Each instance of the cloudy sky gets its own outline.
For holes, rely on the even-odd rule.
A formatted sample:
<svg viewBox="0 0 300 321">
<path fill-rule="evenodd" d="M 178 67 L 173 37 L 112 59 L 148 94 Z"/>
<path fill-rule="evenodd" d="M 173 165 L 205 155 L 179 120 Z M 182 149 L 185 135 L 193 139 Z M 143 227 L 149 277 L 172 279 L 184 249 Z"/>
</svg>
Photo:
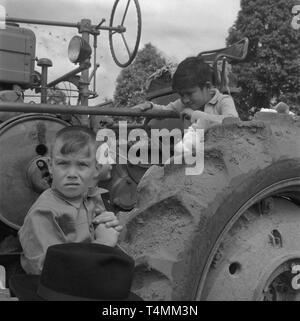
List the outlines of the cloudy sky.
<svg viewBox="0 0 300 321">
<path fill-rule="evenodd" d="M 158 48 L 168 59 L 178 62 L 188 56 L 197 54 L 202 51 L 224 47 L 228 31 L 236 19 L 239 8 L 240 0 L 139 0 L 142 16 L 142 32 L 140 48 L 145 44 L 150 42 Z M 77 23 L 84 18 L 90 18 L 93 24 L 98 24 L 103 18 L 107 21 L 102 25 L 108 25 L 114 1 L 110 0 L 0 0 L 0 4 L 5 5 L 7 16 L 31 19 L 39 19 Z M 71 37 L 77 33 L 77 29 L 57 27 L 26 25 L 22 27 L 29 27 L 35 31 L 37 39 L 37 49 L 36 54 L 38 58 L 50 58 L 54 65 L 49 71 L 49 81 L 65 72 L 72 70 L 74 66 L 68 61 L 67 54 L 68 43 Z M 97 74 L 97 90 L 100 96 L 91 102 L 91 105 L 102 102 L 104 98 L 112 98 L 115 85 L 115 80 L 121 69 L 114 62 L 110 54 L 107 31 L 102 31 L 98 39 L 97 62 L 101 64 Z M 135 39 L 136 23 L 136 17 L 133 10 L 133 0 L 131 0 L 129 11 L 125 24 L 127 31 L 124 35 L 130 46 Z M 122 60 L 122 48 L 116 45 L 116 53 Z M 127 0 L 120 0 L 116 17 Z"/>
</svg>

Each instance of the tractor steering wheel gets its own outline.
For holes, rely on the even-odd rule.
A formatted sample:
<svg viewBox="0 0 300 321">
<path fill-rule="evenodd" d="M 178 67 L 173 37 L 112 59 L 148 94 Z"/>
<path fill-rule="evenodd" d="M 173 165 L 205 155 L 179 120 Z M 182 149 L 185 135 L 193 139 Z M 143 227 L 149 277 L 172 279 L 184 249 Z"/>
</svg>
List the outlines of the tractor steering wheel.
<svg viewBox="0 0 300 321">
<path fill-rule="evenodd" d="M 124 32 L 120 32 L 113 30 L 109 30 L 109 41 L 111 53 L 114 60 L 117 65 L 121 67 L 127 67 L 134 59 L 137 53 L 141 36 L 141 13 L 139 4 L 137 0 L 116 0 L 113 6 L 109 26 L 112 27 L 118 23 L 118 27 L 125 27 L 126 31 L 136 29 L 136 38 L 132 39 L 129 39 L 132 44 L 127 41 L 124 35 Z M 125 25 L 127 15 L 130 15 L 130 20 L 127 21 L 133 21 L 132 17 L 136 19 L 136 25 Z M 119 50 L 122 48 L 125 53 L 125 58 L 119 54 L 117 57 L 115 48 Z M 122 6 L 125 7 L 123 14 L 120 14 L 123 10 Z M 130 6 L 133 1 L 134 5 Z M 117 37 L 118 34 L 121 37 Z"/>
</svg>

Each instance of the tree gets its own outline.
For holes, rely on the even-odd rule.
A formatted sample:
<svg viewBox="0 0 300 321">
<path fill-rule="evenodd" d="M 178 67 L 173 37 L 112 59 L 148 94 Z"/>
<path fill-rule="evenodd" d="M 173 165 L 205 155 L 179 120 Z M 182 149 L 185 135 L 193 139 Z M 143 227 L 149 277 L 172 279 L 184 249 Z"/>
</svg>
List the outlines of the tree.
<svg viewBox="0 0 300 321">
<path fill-rule="evenodd" d="M 64 91 L 58 88 L 51 88 L 47 90 L 47 103 L 50 104 L 58 104 L 63 105 L 67 103 L 66 101 L 67 99 L 66 95 Z"/>
<path fill-rule="evenodd" d="M 117 83 L 114 95 L 114 100 L 115 106 L 120 107 L 127 107 L 135 105 L 141 102 L 145 101 L 146 97 L 145 88 L 146 82 L 148 77 L 152 74 L 158 69 L 166 65 L 166 58 L 163 57 L 162 53 L 159 52 L 157 48 L 150 43 L 147 43 L 138 53 L 133 63 L 129 66 L 121 71 L 116 81 Z"/>
<path fill-rule="evenodd" d="M 294 0 L 241 0 L 241 9 L 238 14 L 237 20 L 229 31 L 229 35 L 227 39 L 227 46 L 239 40 L 243 37 L 249 37 L 249 45 L 248 54 L 245 62 L 234 64 L 233 69 L 238 77 L 242 92 L 235 98 L 240 114 L 246 118 L 250 109 L 270 107 L 270 102 L 276 103 L 279 101 L 283 101 L 289 104 L 293 110 L 299 109 L 300 101 L 299 62 L 299 49 L 300 35 L 299 30 L 295 30 L 291 27 L 292 15 L 292 9 L 294 4 Z"/>
</svg>

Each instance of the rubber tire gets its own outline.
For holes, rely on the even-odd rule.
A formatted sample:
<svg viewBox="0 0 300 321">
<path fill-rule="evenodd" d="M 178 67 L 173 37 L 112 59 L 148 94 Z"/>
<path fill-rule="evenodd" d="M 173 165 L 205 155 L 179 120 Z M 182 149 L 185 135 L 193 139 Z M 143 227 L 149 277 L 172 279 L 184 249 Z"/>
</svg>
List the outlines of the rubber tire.
<svg viewBox="0 0 300 321">
<path fill-rule="evenodd" d="M 136 271 L 132 290 L 146 300 L 195 300 L 201 278 L 208 259 L 215 244 L 224 229 L 234 216 L 251 198 L 272 185 L 289 180 L 293 181 L 286 190 L 296 201 L 300 202 L 300 148 L 299 144 L 300 134 L 300 118 L 270 113 L 258 113 L 253 121 L 242 122 L 227 120 L 220 126 L 210 129 L 205 136 L 205 163 L 204 172 L 198 176 L 185 176 L 185 165 L 168 165 L 163 168 L 152 166 L 144 175 L 138 186 L 137 206 L 126 219 L 126 228 L 121 236 L 121 247 L 136 259 Z"/>
</svg>

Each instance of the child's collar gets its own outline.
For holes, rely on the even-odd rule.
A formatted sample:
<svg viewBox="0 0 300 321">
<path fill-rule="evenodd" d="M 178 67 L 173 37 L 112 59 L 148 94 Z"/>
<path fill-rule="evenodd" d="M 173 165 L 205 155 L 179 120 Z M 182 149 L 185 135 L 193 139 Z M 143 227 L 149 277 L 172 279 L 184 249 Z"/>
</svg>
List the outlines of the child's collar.
<svg viewBox="0 0 300 321">
<path fill-rule="evenodd" d="M 77 209 L 79 209 L 81 205 L 82 204 L 84 199 L 83 197 L 78 199 L 69 199 L 66 197 L 56 189 L 55 188 L 51 188 L 53 192 L 56 196 L 69 204 Z"/>
<path fill-rule="evenodd" d="M 215 105 L 218 101 L 220 94 L 219 90 L 216 88 L 214 88 L 212 89 L 213 95 L 211 99 L 207 104 L 210 104 Z"/>
</svg>

